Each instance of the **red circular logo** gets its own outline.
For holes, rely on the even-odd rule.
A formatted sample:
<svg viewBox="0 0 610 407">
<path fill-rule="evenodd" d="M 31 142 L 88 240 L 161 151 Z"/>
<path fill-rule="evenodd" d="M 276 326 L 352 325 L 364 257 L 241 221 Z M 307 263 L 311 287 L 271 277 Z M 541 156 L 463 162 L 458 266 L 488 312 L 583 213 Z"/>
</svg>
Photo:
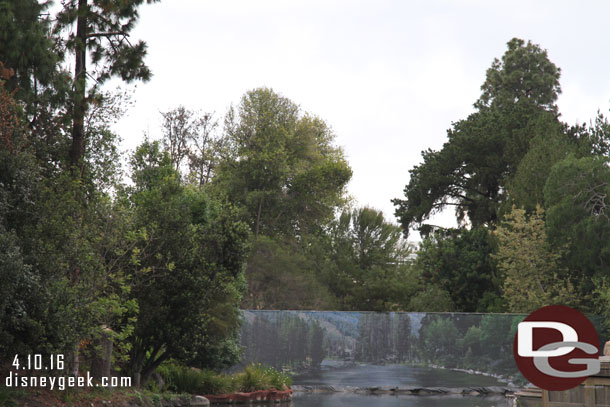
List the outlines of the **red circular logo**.
<svg viewBox="0 0 610 407">
<path fill-rule="evenodd" d="M 533 384 L 543 389 L 558 391 L 566 390 L 575 387 L 581 383 L 588 377 L 599 372 L 599 339 L 594 326 L 584 314 L 570 307 L 558 305 L 554 305 L 541 308 L 531 313 L 519 325 L 514 339 L 513 350 L 516 363 L 522 374 Z"/>
</svg>

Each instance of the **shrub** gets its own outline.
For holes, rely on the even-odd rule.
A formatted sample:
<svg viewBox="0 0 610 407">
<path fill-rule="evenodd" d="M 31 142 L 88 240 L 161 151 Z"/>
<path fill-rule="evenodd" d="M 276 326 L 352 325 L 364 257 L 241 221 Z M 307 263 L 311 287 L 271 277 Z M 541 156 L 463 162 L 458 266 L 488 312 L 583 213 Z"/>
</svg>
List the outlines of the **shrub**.
<svg viewBox="0 0 610 407">
<path fill-rule="evenodd" d="M 193 393 L 197 392 L 197 389 L 199 381 L 198 373 L 194 370 L 172 363 L 168 363 L 160 365 L 157 371 L 164 380 L 166 389 L 176 392 L 184 392 Z"/>
<path fill-rule="evenodd" d="M 292 383 L 291 377 L 273 368 L 259 364 L 252 364 L 245 368 L 244 372 L 236 374 L 235 377 L 238 387 L 240 391 L 248 392 L 256 390 L 264 390 L 272 388 L 280 390 L 285 386 L 283 385 L 290 386 Z"/>
<path fill-rule="evenodd" d="M 161 365 L 157 370 L 165 382 L 166 389 L 175 392 L 184 392 L 194 394 L 215 394 L 230 393 L 236 391 L 249 392 L 257 390 L 265 390 L 273 388 L 280 390 L 292 384 L 291 377 L 273 368 L 259 364 L 253 364 L 246 367 L 243 372 L 232 375 L 223 374 L 208 370 L 201 370 L 190 368 L 170 362 Z"/>
<path fill-rule="evenodd" d="M 279 390 L 283 389 L 284 386 L 289 387 L 292 385 L 292 378 L 288 375 L 273 368 L 268 366 L 262 366 L 264 374 L 268 376 L 271 386 L 272 387 Z"/>
<path fill-rule="evenodd" d="M 257 390 L 262 390 L 267 389 L 271 387 L 270 381 L 268 376 L 264 374 L 264 373 L 259 365 L 251 365 L 244 368 L 244 372 L 235 375 L 239 390 L 245 392 L 249 392 Z"/>
</svg>

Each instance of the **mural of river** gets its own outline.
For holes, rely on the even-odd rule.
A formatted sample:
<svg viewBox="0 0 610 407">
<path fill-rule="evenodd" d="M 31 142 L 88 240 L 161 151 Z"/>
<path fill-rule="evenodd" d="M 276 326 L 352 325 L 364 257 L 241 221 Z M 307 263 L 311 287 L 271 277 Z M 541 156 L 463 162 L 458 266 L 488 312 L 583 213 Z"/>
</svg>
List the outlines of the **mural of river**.
<svg viewBox="0 0 610 407">
<path fill-rule="evenodd" d="M 379 395 L 363 394 L 354 390 L 375 387 L 424 388 L 458 388 L 505 387 L 524 382 L 517 369 L 512 356 L 512 344 L 517 324 L 523 320 L 524 315 L 506 314 L 340 312 L 330 311 L 249 311 L 243 311 L 241 342 L 244 349 L 242 364 L 258 362 L 292 372 L 296 391 L 292 403 L 293 407 L 388 406 L 454 406 L 475 407 L 506 406 L 506 401 L 502 395 L 481 396 L 455 394 L 429 395 Z M 487 375 L 471 374 L 477 371 Z M 471 373 L 453 370 L 458 369 Z"/>
<path fill-rule="evenodd" d="M 517 379 L 519 374 L 512 355 L 513 338 L 518 323 L 523 320 L 524 315 L 504 314 L 426 313 L 392 313 L 313 311 L 243 311 L 243 322 L 241 330 L 241 344 L 244 349 L 242 364 L 258 362 L 294 372 L 318 369 L 329 364 L 364 363 L 375 365 L 401 364 L 423 366 L 432 365 L 485 372 Z"/>
<path fill-rule="evenodd" d="M 273 366 L 293 374 L 295 393 L 292 407 L 395 406 L 422 407 L 441 406 L 486 407 L 506 405 L 506 400 L 501 394 L 508 387 L 524 385 L 526 381 L 519 373 L 513 358 L 513 339 L 518 324 L 526 315 L 502 314 L 368 312 L 244 310 L 240 338 L 244 352 L 241 366 L 254 362 Z M 415 392 L 419 395 L 407 394 L 368 394 L 371 387 L 394 387 L 402 389 L 445 387 L 446 392 Z M 496 394 L 492 396 L 471 395 L 469 388 L 496 387 L 493 391 L 477 393 Z M 600 332 L 602 318 L 588 316 Z"/>
<path fill-rule="evenodd" d="M 439 369 L 420 367 L 414 367 L 396 364 L 384 365 L 355 364 L 344 367 L 326 368 L 296 376 L 293 383 L 298 386 L 330 386 L 341 391 L 333 393 L 326 392 L 322 393 L 296 392 L 292 403 L 292 407 L 332 407 L 353 406 L 357 407 L 374 406 L 390 407 L 395 406 L 429 407 L 434 406 L 471 407 L 478 406 L 482 407 L 505 406 L 507 400 L 501 395 L 496 395 L 484 397 L 478 396 L 446 395 L 437 396 L 433 395 L 420 396 L 368 395 L 357 394 L 346 389 L 379 387 L 420 388 L 430 388 L 443 387 L 450 388 L 479 386 L 505 386 L 505 384 L 492 377 L 457 372 L 446 369 Z"/>
<path fill-rule="evenodd" d="M 489 397 L 434 396 L 397 396 L 385 395 L 377 396 L 337 393 L 339 394 L 327 394 L 297 393 L 294 397 L 290 407 L 438 407 L 442 406 L 453 407 L 504 407 L 508 404 L 506 400 L 503 396 Z"/>
</svg>

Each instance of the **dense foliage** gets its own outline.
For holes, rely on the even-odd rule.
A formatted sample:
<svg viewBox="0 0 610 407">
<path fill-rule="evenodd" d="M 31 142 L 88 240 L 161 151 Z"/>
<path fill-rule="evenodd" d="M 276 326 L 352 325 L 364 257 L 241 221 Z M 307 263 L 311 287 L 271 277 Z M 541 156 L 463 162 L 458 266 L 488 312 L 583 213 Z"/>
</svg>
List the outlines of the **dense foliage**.
<svg viewBox="0 0 610 407">
<path fill-rule="evenodd" d="M 104 335 L 114 342 L 113 369 L 133 376 L 136 384 L 147 381 L 158 365 L 170 357 L 193 367 L 222 368 L 238 361 L 239 304 L 245 287 L 244 270 L 250 232 L 234 206 L 204 190 L 203 185 L 186 182 L 176 170 L 168 153 L 156 142 L 145 141 L 131 156 L 130 180 L 122 174 L 119 138 L 109 127 L 123 114 L 126 101 L 120 94 L 100 90 L 102 81 L 116 75 L 127 81 L 151 76 L 143 61 L 146 44 L 125 41 L 138 17 L 137 7 L 144 1 L 112 2 L 82 1 L 65 3 L 55 16 L 42 15 L 46 7 L 28 0 L 1 1 L 0 48 L 0 272 L 0 352 L 4 355 L 65 353 L 67 371 L 73 373 L 91 369 L 99 349 L 95 344 Z M 72 77 L 61 69 L 69 52 L 76 54 L 76 72 Z M 95 84 L 88 87 L 85 57 L 90 56 L 97 70 Z M 2 371 L 11 361 L 7 359 L 0 362 Z"/>
<path fill-rule="evenodd" d="M 411 169 L 404 199 L 395 199 L 396 210 L 405 234 L 416 228 L 424 237 L 416 264 L 422 288 L 413 306 L 431 306 L 424 294 L 436 292 L 452 299 L 445 310 L 526 312 L 541 306 L 556 303 L 573 305 L 584 311 L 606 314 L 609 241 L 610 222 L 606 210 L 609 169 L 608 141 L 610 125 L 600 112 L 590 124 L 570 125 L 562 122 L 555 102 L 560 91 L 560 70 L 549 60 L 546 52 L 537 45 L 518 39 L 509 41 L 507 52 L 488 69 L 480 98 L 474 104 L 476 111 L 465 119 L 456 122 L 448 132 L 448 140 L 440 151 L 423 151 L 423 163 Z M 426 224 L 427 218 L 449 207 L 454 207 L 459 225 L 458 229 L 446 230 Z"/>
<path fill-rule="evenodd" d="M 408 305 L 410 284 L 407 246 L 398 228 L 372 208 L 347 208 L 346 186 L 352 173 L 329 125 L 319 117 L 303 111 L 296 103 L 268 88 L 251 89 L 221 120 L 180 106 L 162 114 L 162 139 L 145 141 L 127 156 L 119 152 L 120 136 L 110 129 L 129 106 L 129 96 L 101 88 L 113 76 L 126 81 L 147 80 L 152 76 L 144 62 L 146 43 L 127 40 L 138 19 L 138 6 L 155 1 L 111 1 L 83 0 L 63 4 L 50 15 L 45 5 L 27 0 L 0 1 L 0 163 L 0 352 L 5 353 L 61 353 L 67 355 L 67 365 L 73 374 L 92 367 L 99 351 L 98 341 L 109 336 L 113 343 L 113 369 L 132 376 L 136 385 L 145 384 L 165 360 L 199 368 L 220 369 L 238 362 L 242 350 L 238 344 L 239 305 L 256 308 L 332 308 L 402 309 Z M 302 327 L 296 325 L 293 330 L 310 338 L 301 363 L 318 366 L 323 358 L 320 326 Z M 126 174 L 121 162 L 130 163 Z"/>
<path fill-rule="evenodd" d="M 223 374 L 208 370 L 197 370 L 189 368 L 171 362 L 163 364 L 158 370 L 165 384 L 165 389 L 180 393 L 203 394 L 229 394 L 235 392 L 249 392 L 257 390 L 266 390 L 271 389 L 282 390 L 291 385 L 292 381 L 289 376 L 271 367 L 259 364 L 251 364 L 245 367 L 243 371 L 232 374 Z"/>
<path fill-rule="evenodd" d="M 559 69 L 548 60 L 546 52 L 536 45 L 514 38 L 508 44 L 508 48 L 501 61 L 496 59 L 488 70 L 480 98 L 474 103 L 476 111 L 466 119 L 455 122 L 448 132 L 448 140 L 440 151 L 429 150 L 422 153 L 425 162 L 411 169 L 409 183 L 405 189 L 405 200 L 395 199 L 396 212 L 406 232 L 413 227 L 426 231 L 424 221 L 431 215 L 449 206 L 454 207 L 459 221 L 469 223 L 474 227 L 488 225 L 496 221 L 503 203 L 508 200 L 507 187 L 521 160 L 527 152 L 532 139 L 539 130 L 539 126 L 553 126 L 557 119 L 555 102 L 560 91 L 559 82 Z"/>
<path fill-rule="evenodd" d="M 127 97 L 100 87 L 113 76 L 126 81 L 150 79 L 151 73 L 144 62 L 146 43 L 127 40 L 139 18 L 138 7 L 155 0 L 84 0 L 65 2 L 50 16 L 46 4 L 28 0 L 0 0 L 0 354 L 66 353 L 72 372 L 89 368 L 98 351 L 96 342 L 108 334 L 114 343 L 113 366 L 143 384 L 166 359 L 197 368 L 220 369 L 236 363 L 242 351 L 239 345 L 240 307 L 260 309 L 330 309 L 384 311 L 523 311 L 552 302 L 572 303 L 585 311 L 607 313 L 610 295 L 610 219 L 605 201 L 610 187 L 610 125 L 601 113 L 588 125 L 562 123 L 557 105 L 560 72 L 540 46 L 516 38 L 508 42 L 507 52 L 488 69 L 474 113 L 452 125 L 442 150 L 423 152 L 423 162 L 411 170 L 404 198 L 394 200 L 402 229 L 373 208 L 355 206 L 345 193 L 352 172 L 329 124 L 270 88 L 251 89 L 221 119 L 180 106 L 162 113 L 162 140 L 146 140 L 127 156 L 119 152 L 120 136 L 110 129 L 129 104 Z M 297 358 L 288 362 L 294 366 L 317 366 L 336 343 L 322 344 L 322 325 L 298 320 L 286 322 L 288 339 L 307 338 Z M 401 358 L 414 349 L 389 331 L 382 339 L 375 338 L 350 351 L 360 354 L 390 346 Z M 448 321 L 430 320 L 428 342 L 447 341 L 433 346 L 448 352 L 468 351 L 438 334 L 454 335 Z M 425 224 L 431 215 L 454 206 L 460 227 L 446 230 Z M 414 227 L 425 237 L 416 254 L 405 238 Z M 361 329 L 386 331 L 390 322 L 364 319 Z M 287 352 L 288 343 L 270 338 L 268 342 L 281 357 Z M 475 349 L 479 330 L 466 335 Z M 129 173 L 124 175 L 121 161 L 130 163 Z"/>
</svg>

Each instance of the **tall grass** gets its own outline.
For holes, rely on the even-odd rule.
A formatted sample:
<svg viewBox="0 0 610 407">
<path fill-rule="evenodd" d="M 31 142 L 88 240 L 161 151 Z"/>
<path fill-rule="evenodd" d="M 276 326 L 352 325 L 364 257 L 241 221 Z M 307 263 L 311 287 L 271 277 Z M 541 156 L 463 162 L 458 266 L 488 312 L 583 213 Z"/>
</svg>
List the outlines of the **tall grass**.
<svg viewBox="0 0 610 407">
<path fill-rule="evenodd" d="M 232 375 L 223 374 L 208 370 L 202 370 L 194 369 L 172 363 L 167 363 L 160 366 L 157 371 L 162 377 L 165 383 L 166 390 L 196 394 L 220 394 L 238 391 L 243 392 L 249 392 L 257 390 L 267 390 L 273 388 L 280 390 L 292 384 L 292 380 L 289 376 L 270 367 L 259 364 L 253 364 L 246 367 L 243 372 L 236 373 Z"/>
</svg>

